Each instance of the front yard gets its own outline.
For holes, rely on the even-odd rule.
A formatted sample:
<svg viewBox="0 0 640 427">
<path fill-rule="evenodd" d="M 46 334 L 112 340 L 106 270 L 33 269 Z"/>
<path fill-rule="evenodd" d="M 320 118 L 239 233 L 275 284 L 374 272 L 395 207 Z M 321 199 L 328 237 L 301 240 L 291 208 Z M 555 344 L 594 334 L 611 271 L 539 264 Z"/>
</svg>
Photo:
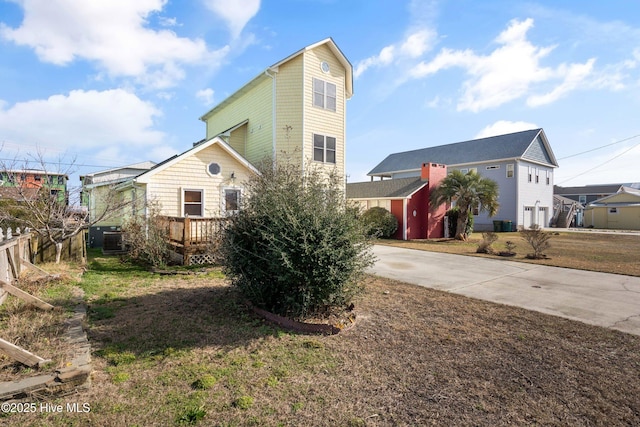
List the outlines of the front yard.
<svg viewBox="0 0 640 427">
<path fill-rule="evenodd" d="M 516 257 L 507 259 L 512 261 L 531 262 L 546 265 L 636 276 L 640 276 L 640 263 L 637 258 L 640 251 L 640 235 L 625 235 L 613 232 L 608 233 L 576 232 L 566 232 L 551 230 L 551 248 L 545 252 L 548 258 L 540 260 L 529 260 L 524 257 L 532 252 L 531 248 L 517 232 L 496 233 L 499 239 L 493 246 L 498 252 L 504 250 L 506 241 L 513 241 L 516 245 Z M 494 255 L 477 254 L 476 250 L 483 234 L 475 232 L 471 235 L 467 242 L 463 242 L 449 239 L 415 240 L 409 241 L 387 240 L 381 240 L 377 243 L 403 247 L 438 252 L 495 258 L 500 258 Z"/>
<path fill-rule="evenodd" d="M 19 426 L 117 425 L 126 426 L 208 425 L 215 426 L 252 425 L 267 426 L 290 425 L 330 426 L 445 425 L 640 425 L 640 337 L 560 318 L 368 276 L 365 293 L 356 303 L 358 318 L 355 328 L 334 336 L 299 335 L 276 328 L 247 312 L 218 269 L 193 270 L 191 275 L 161 276 L 144 271 L 113 258 L 94 255 L 79 284 L 89 305 L 88 333 L 92 348 L 93 375 L 91 389 L 67 397 L 31 397 L 27 401 L 57 405 L 78 402 L 87 412 L 0 413 L 2 425 Z M 42 286 L 37 292 L 61 302 L 70 294 L 73 279 Z M 0 336 L 6 337 L 6 316 L 0 323 Z"/>
</svg>

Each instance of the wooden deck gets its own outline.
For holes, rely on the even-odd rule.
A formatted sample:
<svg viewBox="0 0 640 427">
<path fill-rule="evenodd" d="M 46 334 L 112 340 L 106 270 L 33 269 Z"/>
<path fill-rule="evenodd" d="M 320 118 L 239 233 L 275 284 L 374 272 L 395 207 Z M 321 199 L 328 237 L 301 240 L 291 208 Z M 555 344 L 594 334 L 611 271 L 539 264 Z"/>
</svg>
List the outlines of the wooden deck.
<svg viewBox="0 0 640 427">
<path fill-rule="evenodd" d="M 168 235 L 168 241 L 174 252 L 178 253 L 182 258 L 182 264 L 187 265 L 201 263 L 208 263 L 205 261 L 212 261 L 210 253 L 215 246 L 215 242 L 220 238 L 224 226 L 229 219 L 226 218 L 161 217 Z"/>
</svg>

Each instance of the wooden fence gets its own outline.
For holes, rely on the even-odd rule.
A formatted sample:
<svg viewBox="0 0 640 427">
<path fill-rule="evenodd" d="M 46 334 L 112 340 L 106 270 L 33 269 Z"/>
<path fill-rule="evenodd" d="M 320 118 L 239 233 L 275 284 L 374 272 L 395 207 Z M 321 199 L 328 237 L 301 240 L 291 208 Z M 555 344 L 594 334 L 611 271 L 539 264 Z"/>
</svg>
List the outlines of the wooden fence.
<svg viewBox="0 0 640 427">
<path fill-rule="evenodd" d="M 10 294 L 15 296 L 40 309 L 51 310 L 53 306 L 26 292 L 15 286 L 24 269 L 31 269 L 44 276 L 48 276 L 48 274 L 33 264 L 34 254 L 32 250 L 33 236 L 30 232 L 22 233 L 19 228 L 14 231 L 10 229 L 0 230 L 0 306 Z M 34 366 L 48 361 L 26 350 L 0 338 L 0 349 L 14 359 L 28 366 Z"/>
<path fill-rule="evenodd" d="M 212 263 L 213 261 L 210 252 L 221 234 L 224 226 L 228 220 L 227 218 L 201 218 L 179 217 L 161 217 L 160 219 L 167 233 L 168 241 L 174 252 L 180 256 L 184 265 Z"/>
</svg>

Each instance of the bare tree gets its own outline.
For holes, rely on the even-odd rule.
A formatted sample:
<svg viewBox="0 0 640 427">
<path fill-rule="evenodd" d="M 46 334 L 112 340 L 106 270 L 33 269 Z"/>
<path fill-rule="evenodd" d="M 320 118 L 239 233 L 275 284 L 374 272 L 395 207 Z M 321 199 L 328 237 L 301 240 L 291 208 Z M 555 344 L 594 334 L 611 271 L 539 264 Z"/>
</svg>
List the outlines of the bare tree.
<svg viewBox="0 0 640 427">
<path fill-rule="evenodd" d="M 3 186 L 10 198 L 14 200 L 11 207 L 5 206 L 0 212 L 0 221 L 33 229 L 45 240 L 54 245 L 56 249 L 56 263 L 60 263 L 63 243 L 89 227 L 114 216 L 121 215 L 126 207 L 133 203 L 132 199 L 124 200 L 114 186 L 106 186 L 100 194 L 100 201 L 93 210 L 80 206 L 81 186 L 71 187 L 67 186 L 69 175 L 75 172 L 76 164 L 75 159 L 67 163 L 60 159 L 54 164 L 46 162 L 42 153 L 38 150 L 37 154 L 21 163 L 14 160 L 11 164 L 2 163 L 2 177 L 8 182 Z M 75 203 L 70 206 L 70 200 Z"/>
</svg>

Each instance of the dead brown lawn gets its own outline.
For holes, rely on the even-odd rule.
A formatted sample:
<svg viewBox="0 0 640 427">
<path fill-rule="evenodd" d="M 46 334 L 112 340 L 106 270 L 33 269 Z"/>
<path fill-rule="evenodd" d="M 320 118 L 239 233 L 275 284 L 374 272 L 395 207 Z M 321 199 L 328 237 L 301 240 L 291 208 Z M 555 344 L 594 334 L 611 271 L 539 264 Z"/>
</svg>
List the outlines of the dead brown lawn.
<svg viewBox="0 0 640 427">
<path fill-rule="evenodd" d="M 533 250 L 518 232 L 506 233 L 496 233 L 499 239 L 493 246 L 497 251 L 505 250 L 505 241 L 513 241 L 516 245 L 516 256 L 512 258 L 503 258 L 513 261 L 528 262 L 554 266 L 629 275 L 640 276 L 640 263 L 637 258 L 640 251 L 640 235 L 623 235 L 614 233 L 568 232 L 549 231 L 552 235 L 550 242 L 551 248 L 545 252 L 548 258 L 540 260 L 530 260 L 524 257 Z M 387 245 L 439 252 L 486 257 L 497 259 L 503 259 L 495 255 L 477 254 L 476 250 L 482 238 L 481 233 L 473 233 L 467 242 L 463 242 L 449 239 L 415 240 L 411 241 L 381 240 L 377 243 Z"/>
<path fill-rule="evenodd" d="M 640 337 L 512 307 L 500 305 L 369 276 L 364 294 L 356 303 L 358 318 L 355 328 L 335 336 L 309 336 L 290 333 L 270 325 L 250 314 L 238 300 L 235 291 L 217 274 L 180 277 L 159 277 L 130 271 L 112 272 L 105 267 L 97 278 L 89 275 L 90 324 L 89 333 L 94 352 L 94 372 L 91 390 L 76 395 L 58 398 L 54 403 L 85 402 L 91 405 L 90 413 L 14 414 L 1 421 L 11 426 L 114 425 L 166 426 L 191 424 L 213 426 L 249 425 L 284 426 L 495 425 L 640 425 Z M 90 289 L 99 282 L 107 287 Z"/>
</svg>

